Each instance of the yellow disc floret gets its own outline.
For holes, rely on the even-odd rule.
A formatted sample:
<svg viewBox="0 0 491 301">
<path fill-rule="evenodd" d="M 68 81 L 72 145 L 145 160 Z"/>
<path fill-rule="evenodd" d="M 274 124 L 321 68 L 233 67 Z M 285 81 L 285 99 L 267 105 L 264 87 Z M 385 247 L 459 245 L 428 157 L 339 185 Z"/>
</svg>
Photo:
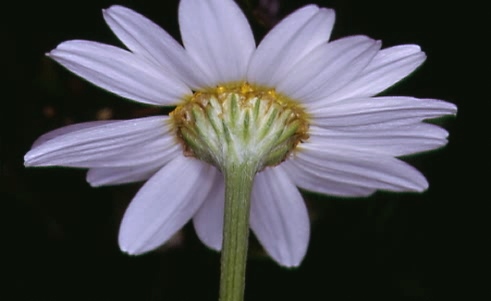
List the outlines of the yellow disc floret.
<svg viewBox="0 0 491 301">
<path fill-rule="evenodd" d="M 245 83 L 219 86 L 213 89 L 195 93 L 176 108 L 170 115 L 179 140 L 183 144 L 185 155 L 192 156 L 215 165 L 220 169 L 228 162 L 244 162 L 249 161 L 256 162 L 258 170 L 281 163 L 295 148 L 298 144 L 308 139 L 309 118 L 302 106 L 297 102 L 271 89 L 263 88 Z"/>
</svg>

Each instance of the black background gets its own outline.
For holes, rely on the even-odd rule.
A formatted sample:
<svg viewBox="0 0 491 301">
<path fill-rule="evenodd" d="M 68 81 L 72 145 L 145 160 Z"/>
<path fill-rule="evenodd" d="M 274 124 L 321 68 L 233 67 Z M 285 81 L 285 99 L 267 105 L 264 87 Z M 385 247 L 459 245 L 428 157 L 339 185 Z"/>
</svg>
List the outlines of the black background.
<svg viewBox="0 0 491 301">
<path fill-rule="evenodd" d="M 258 1 L 240 1 L 259 40 L 274 22 L 302 5 L 313 3 L 336 9 L 337 17 L 333 38 L 356 34 L 364 34 L 383 41 L 384 46 L 413 43 L 421 46 L 429 58 L 418 71 L 384 94 L 445 99 L 458 105 L 458 116 L 439 121 L 450 133 L 450 143 L 443 149 L 408 158 L 429 180 L 431 188 L 423 194 L 398 194 L 382 192 L 365 199 L 340 199 L 305 193 L 305 198 L 311 212 L 312 234 L 308 253 L 300 268 L 290 270 L 282 268 L 266 257 L 257 243 L 253 240 L 248 264 L 246 300 L 445 300 L 452 297 L 464 300 L 490 300 L 490 271 L 489 140 L 489 128 L 485 114 L 489 112 L 489 49 L 486 45 L 489 34 L 484 10 L 471 2 L 352 0 L 312 1 L 284 1 L 277 16 L 258 10 Z M 1 300 L 217 300 L 219 269 L 219 255 L 202 245 L 188 224 L 169 244 L 156 251 L 140 257 L 130 257 L 119 252 L 116 241 L 119 222 L 126 206 L 141 184 L 93 189 L 85 182 L 83 170 L 56 168 L 24 169 L 22 157 L 39 134 L 64 125 L 106 117 L 124 119 L 162 113 L 157 110 L 120 99 L 87 83 L 63 69 L 44 55 L 62 41 L 73 39 L 85 39 L 121 45 L 103 22 L 101 10 L 113 4 L 125 5 L 149 17 L 179 39 L 177 20 L 177 1 L 56 1 L 48 0 L 37 2 L 7 1 L 2 7 L 1 29 L 2 95 L 0 139 L 0 242 Z"/>
</svg>

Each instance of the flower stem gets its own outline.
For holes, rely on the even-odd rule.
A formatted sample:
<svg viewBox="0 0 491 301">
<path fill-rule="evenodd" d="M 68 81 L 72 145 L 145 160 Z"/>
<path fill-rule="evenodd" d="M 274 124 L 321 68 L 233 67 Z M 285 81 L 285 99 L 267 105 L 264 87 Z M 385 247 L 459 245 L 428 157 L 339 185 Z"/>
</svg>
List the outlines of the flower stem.
<svg viewBox="0 0 491 301">
<path fill-rule="evenodd" d="M 240 164 L 236 164 L 232 163 L 222 170 L 225 178 L 225 203 L 224 222 L 223 245 L 221 259 L 220 296 L 220 301 L 240 301 L 244 300 L 245 276 L 248 246 L 249 224 L 250 200 L 253 182 L 257 169 L 257 165 L 248 163 Z"/>
</svg>

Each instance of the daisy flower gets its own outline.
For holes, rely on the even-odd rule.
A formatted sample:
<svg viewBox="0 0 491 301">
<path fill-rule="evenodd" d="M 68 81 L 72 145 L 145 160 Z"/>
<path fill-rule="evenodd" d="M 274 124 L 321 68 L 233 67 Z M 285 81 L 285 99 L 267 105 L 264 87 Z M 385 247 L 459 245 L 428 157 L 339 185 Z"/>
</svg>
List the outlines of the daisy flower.
<svg viewBox="0 0 491 301">
<path fill-rule="evenodd" d="M 104 20 L 127 49 L 89 41 L 74 40 L 61 43 L 47 55 L 75 74 L 100 87 L 120 96 L 140 103 L 158 106 L 177 106 L 169 116 L 155 116 L 131 120 L 97 121 L 72 125 L 55 130 L 40 137 L 25 157 L 25 166 L 60 166 L 88 168 L 87 181 L 93 186 L 113 185 L 141 181 L 146 181 L 129 205 L 121 224 L 119 242 L 121 249 L 132 255 L 150 251 L 163 244 L 191 219 L 201 242 L 216 251 L 222 248 L 225 185 L 223 170 L 231 156 L 240 161 L 254 160 L 254 174 L 249 221 L 251 229 L 270 256 L 282 266 L 298 266 L 306 253 L 309 237 L 309 219 L 306 207 L 298 188 L 333 196 L 354 197 L 368 196 L 378 190 L 422 192 L 428 187 L 425 176 L 397 157 L 439 148 L 447 143 L 447 131 L 424 120 L 457 113 L 454 105 L 440 100 L 409 97 L 376 96 L 414 71 L 426 58 L 417 45 L 403 45 L 382 49 L 381 42 L 365 36 L 353 36 L 329 41 L 336 15 L 333 10 L 310 5 L 293 12 L 272 29 L 257 46 L 248 22 L 233 0 L 180 0 L 179 21 L 182 45 L 156 24 L 128 8 L 113 6 L 103 11 Z"/>
</svg>

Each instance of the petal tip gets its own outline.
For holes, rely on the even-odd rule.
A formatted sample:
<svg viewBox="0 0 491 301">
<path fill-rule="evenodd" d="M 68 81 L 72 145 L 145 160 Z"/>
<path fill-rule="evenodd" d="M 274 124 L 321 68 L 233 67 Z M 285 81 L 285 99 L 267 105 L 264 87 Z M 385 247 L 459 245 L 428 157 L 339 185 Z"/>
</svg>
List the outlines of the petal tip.
<svg viewBox="0 0 491 301">
<path fill-rule="evenodd" d="M 86 181 L 92 188 L 97 188 L 103 186 L 104 184 L 94 179 L 93 179 L 88 175 L 87 174 Z"/>
<path fill-rule="evenodd" d="M 332 18 L 331 17 L 335 18 L 335 10 L 330 8 L 323 8 L 325 7 L 319 8 L 316 6 L 319 10 L 319 12 L 320 12 L 326 15 L 326 17 Z"/>
<path fill-rule="evenodd" d="M 304 258 L 304 256 L 300 257 L 302 258 L 289 258 L 288 260 L 278 261 L 279 265 L 285 268 L 291 269 L 298 268 L 302 262 Z"/>
<path fill-rule="evenodd" d="M 429 183 L 425 177 L 421 174 L 420 173 L 420 177 L 417 179 L 415 179 L 414 185 L 411 189 L 416 192 L 421 193 L 425 191 L 429 188 Z"/>
<path fill-rule="evenodd" d="M 45 54 L 47 55 L 47 56 L 52 58 L 55 59 L 57 54 L 57 52 L 65 50 L 66 47 L 71 45 L 74 41 L 75 43 L 79 40 L 68 40 L 60 43 L 53 49 Z"/>
<path fill-rule="evenodd" d="M 35 159 L 36 157 L 34 153 L 33 155 L 33 150 L 31 150 L 25 154 L 24 159 L 24 166 L 27 167 L 32 167 L 36 166 Z"/>
<path fill-rule="evenodd" d="M 108 12 L 116 10 L 128 9 L 126 7 L 119 5 L 115 4 L 117 5 L 112 5 L 105 9 L 102 9 L 103 12 Z"/>
<path fill-rule="evenodd" d="M 448 115 L 456 116 L 458 112 L 458 108 L 455 104 L 451 103 L 449 103 L 449 110 L 450 114 Z"/>
<path fill-rule="evenodd" d="M 120 243 L 119 246 L 121 251 L 126 254 L 131 256 L 135 256 L 140 254 L 141 253 L 131 251 L 129 248 L 127 248 Z"/>
<path fill-rule="evenodd" d="M 118 244 L 121 251 L 129 255 L 138 255 L 144 253 L 142 246 L 136 243 L 138 242 L 133 239 L 130 239 L 131 237 L 125 233 L 124 228 L 120 229 L 120 233 L 118 239 Z"/>
<path fill-rule="evenodd" d="M 213 245 L 207 244 L 205 244 L 208 248 L 214 251 L 219 252 L 220 252 L 222 248 L 222 244 L 220 244 L 222 243 Z"/>
<path fill-rule="evenodd" d="M 321 9 L 318 5 L 314 4 L 310 4 L 306 5 L 298 9 L 297 11 L 306 10 L 315 10 L 316 12 Z M 327 9 L 329 8 L 324 8 Z"/>
</svg>

